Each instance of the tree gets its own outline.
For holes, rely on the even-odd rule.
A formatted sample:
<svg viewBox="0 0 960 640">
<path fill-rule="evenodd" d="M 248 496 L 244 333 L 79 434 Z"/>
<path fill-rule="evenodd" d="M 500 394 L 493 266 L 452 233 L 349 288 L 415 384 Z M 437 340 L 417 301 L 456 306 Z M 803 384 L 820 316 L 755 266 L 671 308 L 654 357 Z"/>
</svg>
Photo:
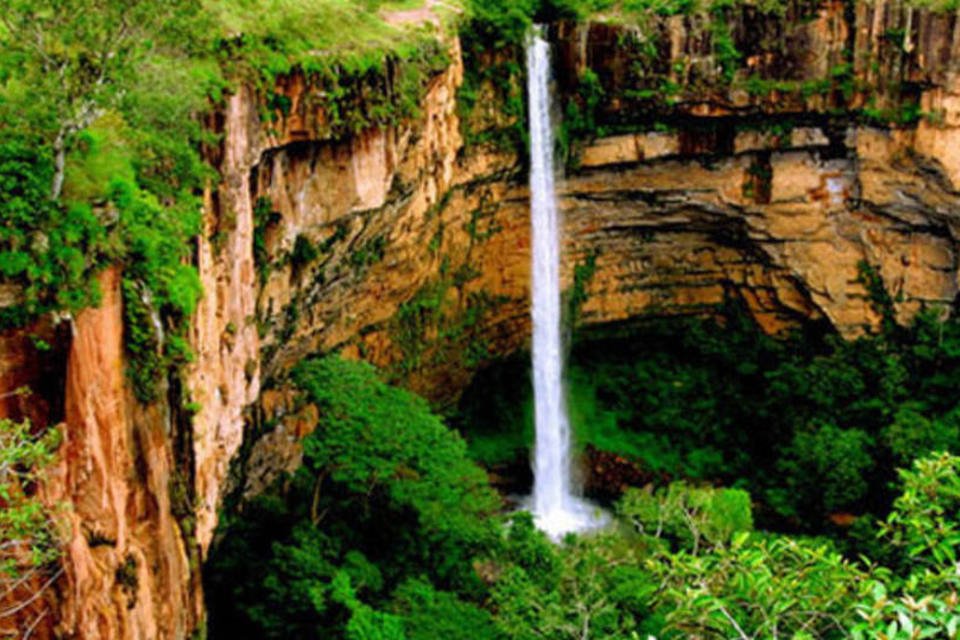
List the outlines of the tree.
<svg viewBox="0 0 960 640">
<path fill-rule="evenodd" d="M 893 510 L 881 526 L 882 538 L 895 549 L 892 571 L 886 569 L 872 581 L 868 596 L 857 605 L 857 613 L 863 619 L 851 629 L 856 640 L 879 637 L 895 640 L 930 637 L 956 639 L 960 630 L 960 573 L 960 520 L 960 458 L 946 453 L 935 453 L 916 460 L 911 468 L 901 470 L 902 492 L 894 501 Z"/>
<path fill-rule="evenodd" d="M 634 526 L 635 530 L 639 533 L 657 538 L 663 538 L 696 555 L 702 547 L 711 548 L 726 545 L 737 532 L 753 531 L 753 524 L 749 493 L 738 489 L 717 489 L 710 487 L 692 487 L 683 482 L 673 482 L 666 488 L 655 491 L 644 489 L 628 489 L 620 503 L 620 515 Z"/>
<path fill-rule="evenodd" d="M 15 283 L 20 291 L 16 304 L 0 308 L 0 327 L 17 326 L 33 315 L 55 308 L 75 311 L 97 300 L 97 290 L 90 276 L 105 235 L 105 229 L 86 204 L 62 207 L 48 199 L 49 180 L 53 173 L 51 163 L 26 140 L 8 132 L 0 132 L 0 281 Z"/>
<path fill-rule="evenodd" d="M 646 564 L 660 586 L 653 599 L 654 605 L 665 614 L 665 629 L 686 637 L 749 640 L 763 638 L 828 638 L 846 636 L 845 630 L 853 623 L 853 607 L 858 602 L 861 586 L 867 575 L 824 544 L 786 537 L 739 533 L 733 537 L 729 546 L 698 555 L 683 551 L 677 553 L 656 555 Z"/>
<path fill-rule="evenodd" d="M 51 150 L 54 168 L 49 189 L 51 199 L 58 200 L 63 189 L 68 153 L 78 135 L 108 111 L 118 108 L 135 84 L 147 58 L 166 44 L 176 40 L 187 18 L 196 16 L 200 8 L 197 0 L 10 0 L 0 14 L 0 70 L 3 87 L 1 104 L 7 118 L 28 126 Z"/>
<path fill-rule="evenodd" d="M 293 370 L 294 381 L 318 410 L 317 429 L 303 440 L 303 464 L 276 494 L 263 496 L 244 506 L 243 518 L 234 524 L 210 562 L 211 628 L 216 634 L 242 633 L 271 638 L 336 636 L 362 640 L 396 638 L 400 624 L 410 629 L 410 638 L 426 638 L 434 627 L 424 614 L 429 609 L 484 625 L 486 617 L 468 601 L 483 588 L 471 562 L 496 544 L 500 502 L 482 471 L 467 458 L 465 442 L 430 411 L 424 399 L 384 383 L 371 365 L 328 357 L 304 361 Z"/>
<path fill-rule="evenodd" d="M 575 640 L 632 638 L 632 633 L 642 630 L 641 623 L 648 613 L 646 605 L 655 587 L 638 563 L 636 548 L 622 536 L 612 533 L 577 538 L 572 536 L 561 546 L 554 546 L 543 533 L 535 529 L 530 513 L 522 513 L 515 516 L 505 536 L 503 547 L 492 562 L 497 568 L 497 577 L 493 586 L 492 601 L 496 612 L 495 621 L 502 637 L 511 640 L 562 639 Z"/>
</svg>

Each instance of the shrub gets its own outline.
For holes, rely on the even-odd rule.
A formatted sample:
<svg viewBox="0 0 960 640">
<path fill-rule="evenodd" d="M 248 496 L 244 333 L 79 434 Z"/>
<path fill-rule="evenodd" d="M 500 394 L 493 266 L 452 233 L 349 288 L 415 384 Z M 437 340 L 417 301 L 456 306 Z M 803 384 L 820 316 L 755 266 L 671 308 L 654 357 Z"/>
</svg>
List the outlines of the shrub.
<svg viewBox="0 0 960 640">
<path fill-rule="evenodd" d="M 870 584 L 869 593 L 856 607 L 861 620 L 851 629 L 855 640 L 878 637 L 900 639 L 936 637 L 956 639 L 960 625 L 960 575 L 958 571 L 958 553 L 960 544 L 960 458 L 942 452 L 917 459 L 911 468 L 900 471 L 903 492 L 895 499 L 893 510 L 881 527 L 881 539 L 894 548 L 893 572 L 880 572 Z"/>
<path fill-rule="evenodd" d="M 229 525 L 223 546 L 216 551 L 210 575 L 217 592 L 225 592 L 211 603 L 211 628 L 247 632 L 252 628 L 269 638 L 340 634 L 358 638 L 393 637 L 398 628 L 408 627 L 413 637 L 431 627 L 424 609 L 435 608 L 471 619 L 480 615 L 465 601 L 482 588 L 470 562 L 496 544 L 498 498 L 487 485 L 485 474 L 467 459 L 465 443 L 432 414 L 422 398 L 384 383 L 371 366 L 330 356 L 301 362 L 292 375 L 307 400 L 317 405 L 319 419 L 314 432 L 303 440 L 303 464 L 282 490 L 258 499 L 244 510 L 243 517 Z"/>
<path fill-rule="evenodd" d="M 832 424 L 813 424 L 810 429 L 797 432 L 777 464 L 783 478 L 783 488 L 770 490 L 769 494 L 772 504 L 784 514 L 806 516 L 856 509 L 868 493 L 870 473 L 876 463 L 871 453 L 873 439 L 865 432 L 859 429 L 842 430 Z"/>
<path fill-rule="evenodd" d="M 17 611 L 27 606 L 42 595 L 39 585 L 49 586 L 51 566 L 60 556 L 60 542 L 50 511 L 35 495 L 37 484 L 44 481 L 44 469 L 51 461 L 60 440 L 60 433 L 55 429 L 49 429 L 37 434 L 29 423 L 0 419 L 0 517 L 0 591 L 3 595 L 3 603 L 0 607 L 0 624 L 9 616 L 16 620 Z"/>
<path fill-rule="evenodd" d="M 106 230 L 87 204 L 64 205 L 50 200 L 48 192 L 53 169 L 48 156 L 25 138 L 21 138 L 5 133 L 0 138 L 0 283 L 13 284 L 17 290 L 15 305 L 0 309 L 0 327 L 20 326 L 35 316 L 53 309 L 75 311 L 98 301 L 99 293 L 91 276 L 97 265 Z"/>
<path fill-rule="evenodd" d="M 661 586 L 653 599 L 656 606 L 665 609 L 665 629 L 689 637 L 716 638 L 843 637 L 848 626 L 853 623 L 853 611 L 865 574 L 824 544 L 817 544 L 785 537 L 765 537 L 754 534 L 740 533 L 733 537 L 729 546 L 699 555 L 682 551 L 676 554 L 657 556 L 645 564 Z"/>
<path fill-rule="evenodd" d="M 619 513 L 641 534 L 670 541 L 680 548 L 696 554 L 703 548 L 711 548 L 728 544 L 735 534 L 752 531 L 753 525 L 749 493 L 736 489 L 696 488 L 681 482 L 674 482 L 667 487 L 655 491 L 651 489 L 628 489 L 619 505 Z"/>
</svg>

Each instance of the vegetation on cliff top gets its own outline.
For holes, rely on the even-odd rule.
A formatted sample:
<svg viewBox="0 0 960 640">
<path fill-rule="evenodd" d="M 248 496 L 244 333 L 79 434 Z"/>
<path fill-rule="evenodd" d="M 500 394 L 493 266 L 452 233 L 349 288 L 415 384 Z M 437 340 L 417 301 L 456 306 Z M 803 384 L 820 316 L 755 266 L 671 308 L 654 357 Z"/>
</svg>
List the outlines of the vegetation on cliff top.
<svg viewBox="0 0 960 640">
<path fill-rule="evenodd" d="M 235 0 L 168 0 L 161 2 L 17 1 L 6 5 L 0 26 L 0 277 L 3 287 L 0 327 L 22 326 L 38 315 L 55 309 L 74 312 L 99 300 L 94 275 L 104 264 L 121 264 L 131 374 L 138 397 L 145 402 L 157 397 L 159 378 L 191 357 L 183 335 L 201 291 L 193 261 L 191 239 L 200 233 L 201 191 L 216 179 L 201 152 L 219 142 L 201 118 L 219 105 L 230 85 L 251 81 L 262 90 L 263 118 L 283 116 L 290 103 L 274 92 L 277 77 L 298 69 L 324 88 L 314 106 L 325 110 L 327 131 L 317 135 L 346 136 L 371 125 L 392 123 L 417 113 L 428 79 L 447 64 L 446 48 L 438 42 L 439 31 L 428 26 L 393 26 L 387 12 L 420 7 L 416 2 L 277 0 L 268 4 Z M 457 3 L 447 3 L 433 12 L 448 19 Z"/>
<path fill-rule="evenodd" d="M 366 0 L 273 0 L 267 4 L 240 0 L 168 0 L 161 2 L 16 1 L 9 4 L 0 27 L 0 132 L 3 208 L 0 235 L 4 288 L 3 326 L 22 325 L 37 314 L 56 309 L 74 311 L 98 300 L 90 275 L 104 263 L 134 264 L 141 258 L 126 251 L 130 236 L 111 196 L 119 192 L 151 204 L 184 248 L 198 231 L 199 191 L 213 177 L 199 152 L 219 142 L 200 120 L 238 82 L 253 83 L 261 92 L 262 117 L 267 121 L 287 116 L 292 102 L 277 86 L 278 77 L 303 72 L 320 90 L 306 94 L 307 106 L 325 111 L 318 137 L 342 137 L 370 126 L 392 124 L 415 115 L 429 79 L 448 62 L 446 47 L 437 40 L 456 23 L 463 43 L 467 74 L 459 96 L 467 143 L 493 141 L 525 151 L 522 42 L 533 21 L 600 20 L 634 23 L 680 14 L 705 14 L 710 47 L 727 81 L 742 59 L 728 27 L 740 10 L 781 17 L 788 5 L 783 2 L 656 0 L 471 0 L 437 3 Z M 601 118 L 605 103 L 640 104 L 640 112 L 621 109 L 630 119 L 661 118 L 680 88 L 672 70 L 656 67 L 661 53 L 651 34 L 628 28 L 624 44 L 634 53 L 635 81 L 626 94 L 594 70 L 586 70 L 566 102 L 562 143 L 566 146 L 618 126 Z M 188 315 L 199 288 L 172 262 L 192 262 L 186 251 L 164 253 L 168 282 L 136 283 L 143 309 L 136 317 L 159 316 L 165 320 L 165 333 L 180 334 L 181 318 Z M 894 113 L 868 105 L 864 113 L 873 118 L 916 119 L 917 111 Z M 141 352 L 152 348 L 148 335 L 131 335 Z M 833 76 L 817 91 L 832 91 L 847 79 Z M 752 77 L 748 85 L 759 92 L 769 85 Z M 169 365 L 183 358 L 175 352 L 163 356 Z"/>
</svg>

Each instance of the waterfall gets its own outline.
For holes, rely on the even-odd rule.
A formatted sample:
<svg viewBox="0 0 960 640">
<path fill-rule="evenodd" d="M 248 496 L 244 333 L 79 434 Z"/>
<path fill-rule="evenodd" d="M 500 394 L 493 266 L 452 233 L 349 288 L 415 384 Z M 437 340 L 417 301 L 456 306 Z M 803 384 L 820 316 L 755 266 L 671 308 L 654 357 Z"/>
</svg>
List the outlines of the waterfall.
<svg viewBox="0 0 960 640">
<path fill-rule="evenodd" d="M 553 158 L 554 149 L 550 109 L 550 68 L 549 45 L 538 30 L 529 38 L 527 46 L 530 152 L 531 233 L 532 237 L 532 358 L 535 410 L 534 480 L 532 510 L 538 526 L 554 538 L 568 532 L 588 529 L 602 524 L 603 519 L 596 508 L 574 495 L 570 449 L 570 428 L 566 408 L 563 383 L 563 353 L 561 340 L 560 247 L 560 225 L 555 191 Z"/>
</svg>

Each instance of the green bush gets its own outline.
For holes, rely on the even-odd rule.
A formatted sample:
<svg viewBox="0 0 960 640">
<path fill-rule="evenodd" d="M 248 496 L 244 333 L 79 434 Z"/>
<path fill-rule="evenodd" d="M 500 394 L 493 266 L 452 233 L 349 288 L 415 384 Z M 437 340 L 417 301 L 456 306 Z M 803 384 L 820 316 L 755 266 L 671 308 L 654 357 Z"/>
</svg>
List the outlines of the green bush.
<svg viewBox="0 0 960 640">
<path fill-rule="evenodd" d="M 427 581 L 420 579 L 411 579 L 398 587 L 388 608 L 402 619 L 406 640 L 434 640 L 440 638 L 448 640 L 493 640 L 497 638 L 491 613 L 470 602 L 466 602 L 452 593 L 439 591 Z"/>
<path fill-rule="evenodd" d="M 634 548 L 617 534 L 569 540 L 561 547 L 553 546 L 542 532 L 537 531 L 528 515 L 522 514 L 515 518 L 508 529 L 501 557 L 495 560 L 498 575 L 492 589 L 492 602 L 500 638 L 522 640 L 537 638 L 572 639 L 582 638 L 585 628 L 591 638 L 629 638 L 631 633 L 641 628 L 640 624 L 647 614 L 647 599 L 654 588 L 638 565 Z"/>
<path fill-rule="evenodd" d="M 37 432 L 29 423 L 0 419 L 0 545 L 0 587 L 4 595 L 4 604 L 0 611 L 0 623 L 12 619 L 15 623 L 18 609 L 35 599 L 37 585 L 48 579 L 52 566 L 60 556 L 61 542 L 50 506 L 43 504 L 36 494 L 38 485 L 46 479 L 45 468 L 51 461 L 60 441 L 60 434 L 55 428 Z"/>
<path fill-rule="evenodd" d="M 49 200 L 49 187 L 52 174 L 52 165 L 44 150 L 24 138 L 6 133 L 0 134 L 0 282 L 16 286 L 15 304 L 0 309 L 0 327 L 20 326 L 37 315 L 53 309 L 65 309 L 74 312 L 99 300 L 99 292 L 92 278 L 107 232 L 88 204 L 63 205 Z"/>
<path fill-rule="evenodd" d="M 855 640 L 878 637 L 885 637 L 894 640 L 914 638 L 956 638 L 960 629 L 960 574 L 956 571 L 960 545 L 960 458 L 946 453 L 927 455 L 916 460 L 911 468 L 900 471 L 901 493 L 894 502 L 893 510 L 881 527 L 881 540 L 893 549 L 891 571 L 879 573 L 869 587 L 869 594 L 856 608 L 862 620 L 852 629 Z"/>
<path fill-rule="evenodd" d="M 655 558 L 646 565 L 661 586 L 653 598 L 655 606 L 665 611 L 665 631 L 681 637 L 721 638 L 771 638 L 775 637 L 810 638 L 841 638 L 855 621 L 854 606 L 858 601 L 865 574 L 824 544 L 816 544 L 784 537 L 769 538 L 742 533 L 733 538 L 729 547 L 700 555 L 684 552 Z"/>
<path fill-rule="evenodd" d="M 902 552 L 901 571 L 930 576 L 956 565 L 960 551 L 960 470 L 960 459 L 945 452 L 918 459 L 911 468 L 899 471 L 903 490 L 893 503 L 893 510 L 886 520 L 883 532 L 889 544 Z M 960 577 L 952 571 L 954 578 Z"/>
<path fill-rule="evenodd" d="M 123 294 L 127 350 L 130 354 L 129 372 L 136 395 L 143 402 L 155 401 L 158 391 L 158 383 L 168 369 L 189 361 L 192 357 L 186 341 L 186 323 L 194 312 L 202 290 L 197 270 L 186 261 L 190 255 L 189 239 L 200 231 L 200 204 L 191 198 L 178 207 L 162 206 L 154 196 L 129 183 L 114 181 L 110 187 L 110 200 L 119 211 L 119 224 L 125 247 L 122 257 L 124 266 Z"/>
<path fill-rule="evenodd" d="M 258 637 L 277 638 L 340 634 L 355 638 L 394 637 L 399 629 L 409 628 L 409 637 L 421 637 L 441 621 L 431 621 L 425 611 L 433 608 L 476 621 L 485 617 L 468 602 L 482 588 L 470 562 L 497 544 L 498 499 L 487 484 L 485 474 L 467 459 L 465 443 L 430 412 L 425 400 L 384 383 L 371 366 L 331 356 L 303 362 L 294 369 L 293 378 L 320 415 L 315 431 L 303 441 L 303 465 L 281 491 L 260 498 L 244 510 L 243 517 L 228 526 L 224 545 L 216 551 L 209 575 L 218 596 L 211 602 L 211 628 L 223 633 L 257 631 Z"/>
<path fill-rule="evenodd" d="M 739 489 L 718 489 L 710 487 L 692 487 L 682 482 L 673 482 L 668 487 L 655 490 L 650 489 L 629 489 L 621 500 L 618 510 L 622 518 L 631 524 L 640 534 L 670 541 L 678 548 L 697 554 L 704 547 L 712 548 L 727 545 L 735 534 L 753 531 L 753 521 L 749 494 Z"/>
<path fill-rule="evenodd" d="M 871 451 L 873 444 L 871 437 L 860 429 L 842 430 L 830 424 L 819 424 L 797 432 L 778 462 L 778 470 L 782 475 L 783 487 L 769 490 L 769 499 L 783 513 L 794 515 L 816 513 L 829 513 L 857 508 L 865 499 L 869 490 L 868 481 L 876 463 Z"/>
</svg>

